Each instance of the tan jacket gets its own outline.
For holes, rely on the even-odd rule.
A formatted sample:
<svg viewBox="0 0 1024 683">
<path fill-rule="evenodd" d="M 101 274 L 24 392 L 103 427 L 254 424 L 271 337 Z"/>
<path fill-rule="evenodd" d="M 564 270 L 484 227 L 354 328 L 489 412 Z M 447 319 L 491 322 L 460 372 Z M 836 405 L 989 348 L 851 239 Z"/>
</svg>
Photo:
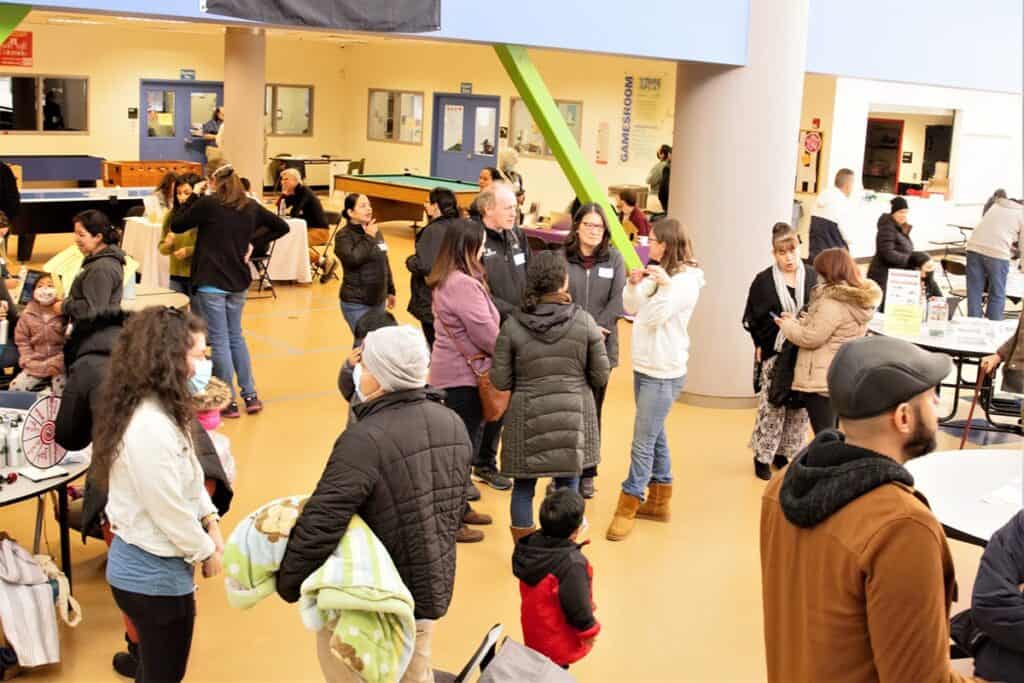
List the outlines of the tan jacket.
<svg viewBox="0 0 1024 683">
<path fill-rule="evenodd" d="M 886 483 L 858 497 L 810 528 L 799 527 L 787 520 L 780 501 L 784 478 L 776 476 L 766 489 L 762 499 L 761 532 L 762 585 L 768 676 L 769 683 L 953 683 L 973 680 L 951 670 L 949 654 L 949 616 L 956 589 L 953 563 L 944 533 L 924 501 L 913 489 L 899 482 Z"/>
<path fill-rule="evenodd" d="M 999 348 L 997 352 L 1003 362 L 1006 363 L 1006 369 L 1019 372 L 1024 371 L 1024 331 L 1022 328 L 1021 322 L 1024 318 L 1020 318 L 1018 322 L 1016 332 Z"/>
<path fill-rule="evenodd" d="M 827 370 L 842 344 L 865 335 L 869 322 L 882 297 L 882 292 L 876 283 L 867 279 L 862 286 L 856 287 L 844 284 L 819 284 L 812 292 L 810 305 L 807 314 L 801 319 L 787 319 L 782 321 L 781 329 L 786 338 L 799 348 L 792 386 L 793 390 L 827 395 Z"/>
</svg>

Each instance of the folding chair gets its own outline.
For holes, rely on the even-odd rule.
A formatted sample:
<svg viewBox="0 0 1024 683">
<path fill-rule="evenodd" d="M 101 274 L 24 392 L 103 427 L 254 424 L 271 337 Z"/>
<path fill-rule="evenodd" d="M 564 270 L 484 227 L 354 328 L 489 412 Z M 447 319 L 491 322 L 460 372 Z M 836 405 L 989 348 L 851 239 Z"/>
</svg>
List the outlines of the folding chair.
<svg viewBox="0 0 1024 683">
<path fill-rule="evenodd" d="M 494 656 L 497 642 L 502 633 L 503 628 L 500 624 L 496 624 L 488 630 L 476 651 L 458 675 L 438 670 L 434 671 L 436 683 L 468 683 L 474 670 L 478 669 L 482 671 Z"/>
<path fill-rule="evenodd" d="M 325 212 L 325 215 L 331 214 L 331 218 L 338 217 L 326 243 L 322 246 L 322 250 L 318 252 L 315 246 L 312 250 L 317 253 L 317 262 L 313 265 L 312 276 L 314 280 L 320 279 L 321 283 L 325 283 L 330 279 L 338 279 L 337 268 L 331 273 L 330 277 L 326 277 L 327 269 L 328 264 L 331 262 L 328 253 L 334 243 L 338 232 L 342 226 L 341 215 L 334 212 Z"/>
<path fill-rule="evenodd" d="M 277 298 L 276 291 L 269 275 L 269 267 L 276 245 L 276 240 L 270 243 L 270 244 L 266 255 L 254 256 L 250 261 L 257 273 L 257 283 L 258 283 L 256 295 L 248 298 L 254 299 Z M 268 289 L 272 295 L 268 296 L 263 294 L 264 289 Z"/>
</svg>

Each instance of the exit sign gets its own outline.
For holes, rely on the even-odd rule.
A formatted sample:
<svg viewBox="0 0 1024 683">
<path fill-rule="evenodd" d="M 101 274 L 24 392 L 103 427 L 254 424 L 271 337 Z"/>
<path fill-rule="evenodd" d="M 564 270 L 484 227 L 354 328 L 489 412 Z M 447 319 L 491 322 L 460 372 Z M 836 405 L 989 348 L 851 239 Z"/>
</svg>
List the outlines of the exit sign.
<svg viewBox="0 0 1024 683">
<path fill-rule="evenodd" d="M 472 82 L 461 82 L 460 85 L 460 94 L 472 94 Z"/>
<path fill-rule="evenodd" d="M 180 69 L 180 80 L 185 80 L 196 81 L 196 73 L 195 69 Z"/>
</svg>

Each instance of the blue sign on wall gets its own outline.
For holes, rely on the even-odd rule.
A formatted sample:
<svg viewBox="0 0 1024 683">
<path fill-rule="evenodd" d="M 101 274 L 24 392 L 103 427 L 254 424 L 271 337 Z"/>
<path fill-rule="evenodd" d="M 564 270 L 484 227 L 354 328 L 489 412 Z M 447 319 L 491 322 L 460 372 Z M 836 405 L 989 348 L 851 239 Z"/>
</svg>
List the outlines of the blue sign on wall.
<svg viewBox="0 0 1024 683">
<path fill-rule="evenodd" d="M 193 69 L 186 69 L 182 68 L 184 69 L 180 69 L 180 80 L 196 81 L 196 71 Z"/>
</svg>

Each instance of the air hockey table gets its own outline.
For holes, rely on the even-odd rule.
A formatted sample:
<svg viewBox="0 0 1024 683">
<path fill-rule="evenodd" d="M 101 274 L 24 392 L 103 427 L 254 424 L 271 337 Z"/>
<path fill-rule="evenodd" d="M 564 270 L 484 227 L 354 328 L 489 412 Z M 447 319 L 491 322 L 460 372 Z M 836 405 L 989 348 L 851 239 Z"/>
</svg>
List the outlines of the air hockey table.
<svg viewBox="0 0 1024 683">
<path fill-rule="evenodd" d="M 21 205 L 17 216 L 13 222 L 11 234 L 18 236 L 17 253 L 19 262 L 28 262 L 31 258 L 36 235 L 67 232 L 72 232 L 74 228 L 72 221 L 75 215 L 82 211 L 94 209 L 105 213 L 114 225 L 121 226 L 130 209 L 143 206 L 143 199 L 154 190 L 150 187 L 121 188 L 117 187 L 102 188 L 56 189 L 22 189 L 21 194 Z"/>
</svg>

